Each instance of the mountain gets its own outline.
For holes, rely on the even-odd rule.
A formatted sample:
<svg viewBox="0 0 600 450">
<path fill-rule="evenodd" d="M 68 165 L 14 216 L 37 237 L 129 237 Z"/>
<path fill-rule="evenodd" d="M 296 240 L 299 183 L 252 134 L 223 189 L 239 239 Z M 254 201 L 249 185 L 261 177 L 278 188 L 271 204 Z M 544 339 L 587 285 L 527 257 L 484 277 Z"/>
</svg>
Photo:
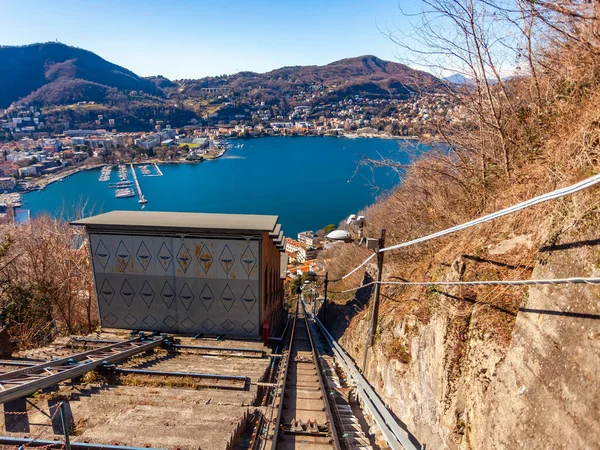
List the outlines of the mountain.
<svg viewBox="0 0 600 450">
<path fill-rule="evenodd" d="M 68 104 L 80 101 L 92 101 L 103 102 L 111 96 L 118 96 L 131 91 L 143 91 L 143 93 L 158 97 L 163 97 L 163 91 L 154 83 L 140 77 L 128 70 L 105 60 L 92 52 L 58 43 L 39 43 L 20 47 L 4 46 L 0 47 L 0 108 L 5 108 L 18 101 L 37 105 L 45 105 Z"/>
<path fill-rule="evenodd" d="M 416 93 L 425 92 L 440 92 L 444 90 L 444 82 L 429 73 L 412 69 L 406 65 L 382 60 L 372 55 L 363 56 L 345 59 L 321 66 L 301 66 L 285 67 L 261 74 L 252 72 L 241 72 L 230 76 L 209 77 L 196 80 L 178 80 L 179 92 L 187 96 L 193 97 L 201 95 L 201 88 L 227 87 L 234 92 L 246 92 L 252 99 L 266 101 L 273 97 L 309 90 L 319 90 L 330 97 L 341 98 L 351 95 L 358 95 L 367 97 L 404 98 Z"/>
<path fill-rule="evenodd" d="M 473 83 L 473 79 L 465 77 L 464 75 L 460 74 L 454 74 L 443 79 L 447 81 L 448 82 L 453 84 L 462 85 L 472 85 Z"/>
</svg>

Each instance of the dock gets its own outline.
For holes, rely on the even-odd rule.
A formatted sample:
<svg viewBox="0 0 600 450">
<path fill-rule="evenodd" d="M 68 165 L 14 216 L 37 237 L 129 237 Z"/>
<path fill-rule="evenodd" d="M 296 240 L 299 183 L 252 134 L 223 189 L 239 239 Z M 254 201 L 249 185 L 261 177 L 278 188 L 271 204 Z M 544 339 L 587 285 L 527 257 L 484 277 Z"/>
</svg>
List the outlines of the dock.
<svg viewBox="0 0 600 450">
<path fill-rule="evenodd" d="M 139 198 L 138 202 L 143 204 L 148 202 L 147 201 L 143 195 L 138 179 L 136 174 L 134 165 L 130 163 L 130 166 L 133 177 L 138 193 Z"/>
<path fill-rule="evenodd" d="M 156 172 L 158 176 L 163 176 L 163 173 L 162 172 L 157 164 L 158 163 L 154 163 L 154 165 Z"/>
</svg>

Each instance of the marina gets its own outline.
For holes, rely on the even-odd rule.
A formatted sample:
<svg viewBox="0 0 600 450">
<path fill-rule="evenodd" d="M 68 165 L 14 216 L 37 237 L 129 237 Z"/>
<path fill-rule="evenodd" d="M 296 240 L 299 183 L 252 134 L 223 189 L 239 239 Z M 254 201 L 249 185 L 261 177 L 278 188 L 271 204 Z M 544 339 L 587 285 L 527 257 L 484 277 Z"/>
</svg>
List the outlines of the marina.
<svg viewBox="0 0 600 450">
<path fill-rule="evenodd" d="M 127 170 L 126 166 L 123 164 L 119 164 L 118 169 L 118 175 L 120 180 L 122 181 L 126 181 L 128 177 Z"/>
<path fill-rule="evenodd" d="M 373 202 L 374 198 L 397 184 L 398 178 L 396 173 L 385 168 L 358 166 L 361 155 L 371 158 L 396 155 L 401 163 L 408 162 L 408 157 L 398 153 L 398 141 L 384 139 L 359 139 L 349 140 L 330 137 L 270 137 L 247 140 L 242 148 L 231 148 L 218 160 L 200 164 L 158 163 L 161 175 L 159 176 L 153 161 L 134 165 L 144 197 L 148 202 L 143 206 L 146 211 L 207 212 L 221 213 L 278 214 L 291 234 L 333 223 Z M 114 165 L 110 182 L 99 183 L 100 168 L 80 172 L 67 177 L 63 183 L 51 183 L 43 190 L 29 192 L 23 196 L 27 209 L 31 210 L 33 217 L 46 213 L 56 217 L 71 218 L 80 213 L 80 205 L 85 204 L 86 212 L 105 212 L 113 210 L 140 210 L 137 196 L 115 198 L 115 188 L 108 189 L 110 184 L 119 182 Z M 290 202 L 289 194 L 300 186 L 296 174 L 281 168 L 297 166 L 299 156 L 318 162 L 309 171 L 305 171 L 302 186 L 327 186 L 329 196 L 315 196 L 309 211 Z M 147 164 L 151 176 L 143 176 L 140 167 Z M 133 182 L 129 173 L 128 181 Z"/>
<path fill-rule="evenodd" d="M 112 166 L 108 165 L 110 166 L 105 166 L 101 169 L 101 173 L 99 179 L 97 179 L 101 182 L 106 182 L 110 180 L 112 170 Z"/>
</svg>

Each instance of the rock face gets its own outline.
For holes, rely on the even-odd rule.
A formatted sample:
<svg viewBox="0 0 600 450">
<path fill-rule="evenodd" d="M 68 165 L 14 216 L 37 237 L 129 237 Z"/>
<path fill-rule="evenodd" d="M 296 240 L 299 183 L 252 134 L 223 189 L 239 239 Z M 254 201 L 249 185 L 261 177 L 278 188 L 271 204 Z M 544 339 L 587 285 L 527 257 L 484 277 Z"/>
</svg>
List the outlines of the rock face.
<svg viewBox="0 0 600 450">
<path fill-rule="evenodd" d="M 491 306 L 478 300 L 470 305 L 458 307 L 453 293 L 420 300 L 435 303 L 429 320 L 423 321 L 410 314 L 393 314 L 384 301 L 379 328 L 381 335 L 368 357 L 368 377 L 383 399 L 420 442 L 429 448 L 464 449 L 600 449 L 600 296 L 600 285 L 532 286 L 522 300 L 517 313 L 506 311 L 509 336 L 504 342 L 494 337 L 496 331 L 482 322 L 484 313 Z M 542 236 L 542 241 L 554 242 L 549 246 L 540 248 L 531 278 L 600 277 L 600 246 L 598 220 L 594 219 L 577 231 L 563 233 L 558 240 Z M 357 361 L 362 361 L 363 342 L 370 313 L 369 309 L 356 317 L 339 340 Z M 461 278 L 465 267 L 456 260 L 443 277 L 448 280 Z M 408 357 L 390 357 L 390 342 L 402 343 Z M 496 247 L 493 254 L 497 255 L 513 247 Z M 514 241 L 520 245 L 528 242 L 526 237 L 519 237 Z"/>
<path fill-rule="evenodd" d="M 13 347 L 10 336 L 6 328 L 2 327 L 0 329 L 0 358 L 8 358 L 12 357 Z"/>
<path fill-rule="evenodd" d="M 531 289 L 527 305 L 521 309 L 517 320 L 511 345 L 490 389 L 486 407 L 489 418 L 480 424 L 481 431 L 476 442 L 483 445 L 487 442 L 493 445 L 487 448 L 503 448 L 525 445 L 530 449 L 563 448 L 600 449 L 600 396 L 598 368 L 600 364 L 600 288 L 578 285 L 559 287 L 538 287 Z M 600 277 L 598 266 L 600 251 L 598 240 L 582 239 L 573 235 L 547 251 L 547 263 L 537 265 L 533 278 L 554 278 L 583 276 Z"/>
</svg>

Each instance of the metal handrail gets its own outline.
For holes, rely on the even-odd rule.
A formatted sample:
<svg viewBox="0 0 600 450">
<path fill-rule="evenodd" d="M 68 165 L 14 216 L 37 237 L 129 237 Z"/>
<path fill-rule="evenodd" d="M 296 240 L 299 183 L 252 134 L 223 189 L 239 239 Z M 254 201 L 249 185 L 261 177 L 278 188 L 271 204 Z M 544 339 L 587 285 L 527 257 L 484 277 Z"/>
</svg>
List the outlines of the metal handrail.
<svg viewBox="0 0 600 450">
<path fill-rule="evenodd" d="M 332 348 L 339 360 L 340 364 L 345 371 L 353 380 L 357 388 L 358 393 L 364 404 L 367 410 L 376 422 L 389 446 L 394 450 L 422 450 L 425 446 L 415 441 L 409 437 L 409 433 L 401 428 L 390 412 L 369 383 L 359 371 L 354 363 L 343 349 L 325 328 L 318 318 L 313 315 L 313 319 Z"/>
</svg>

